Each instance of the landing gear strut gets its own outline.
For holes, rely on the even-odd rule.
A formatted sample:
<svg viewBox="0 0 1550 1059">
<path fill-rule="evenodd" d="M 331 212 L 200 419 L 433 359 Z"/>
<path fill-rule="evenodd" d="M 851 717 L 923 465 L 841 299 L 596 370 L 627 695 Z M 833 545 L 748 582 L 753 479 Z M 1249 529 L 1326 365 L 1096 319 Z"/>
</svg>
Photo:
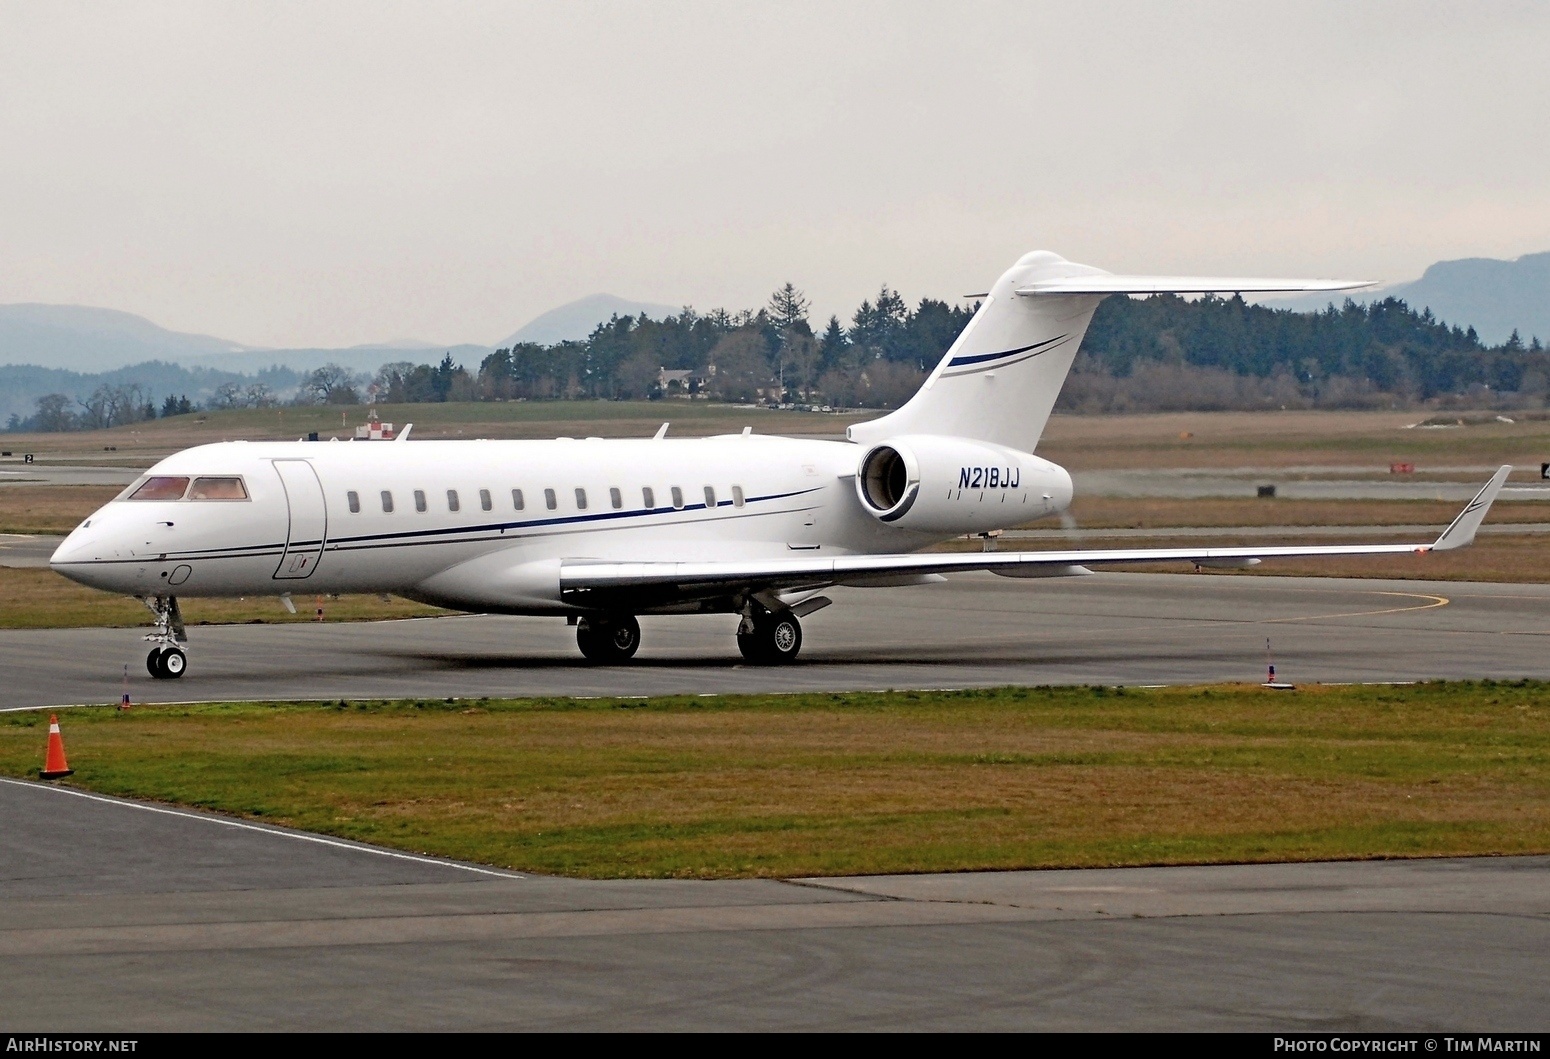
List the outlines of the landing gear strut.
<svg viewBox="0 0 1550 1059">
<path fill-rule="evenodd" d="M 175 596 L 158 596 L 139 599 L 156 617 L 155 631 L 143 638 L 154 645 L 147 657 L 147 669 L 152 677 L 158 679 L 176 679 L 183 675 L 187 667 L 187 654 L 180 645 L 187 643 L 186 629 Z"/>
<path fill-rule="evenodd" d="M 640 645 L 640 628 L 637 620 L 629 615 L 582 616 L 577 623 L 577 643 L 586 660 L 595 664 L 621 664 L 632 658 Z"/>
<path fill-rule="evenodd" d="M 745 659 L 753 664 L 772 665 L 789 663 L 797 657 L 802 644 L 802 632 L 798 618 L 790 611 L 784 609 L 773 611 L 754 604 L 745 613 L 737 633 L 737 643 Z"/>
</svg>

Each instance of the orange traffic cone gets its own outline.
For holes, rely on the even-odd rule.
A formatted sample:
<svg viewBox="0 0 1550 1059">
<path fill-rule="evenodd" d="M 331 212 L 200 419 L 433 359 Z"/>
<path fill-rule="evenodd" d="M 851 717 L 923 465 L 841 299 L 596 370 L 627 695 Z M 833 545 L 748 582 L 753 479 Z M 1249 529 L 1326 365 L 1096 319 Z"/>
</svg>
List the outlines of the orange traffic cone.
<svg viewBox="0 0 1550 1059">
<path fill-rule="evenodd" d="M 39 776 L 44 779 L 53 779 L 65 777 L 73 773 L 67 763 L 57 715 L 51 715 L 45 765 Z"/>
</svg>

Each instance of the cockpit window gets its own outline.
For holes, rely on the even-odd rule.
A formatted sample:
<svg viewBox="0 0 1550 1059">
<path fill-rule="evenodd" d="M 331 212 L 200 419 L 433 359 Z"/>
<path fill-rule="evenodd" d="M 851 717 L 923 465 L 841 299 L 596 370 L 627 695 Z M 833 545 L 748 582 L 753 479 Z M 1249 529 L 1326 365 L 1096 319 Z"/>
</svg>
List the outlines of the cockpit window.
<svg viewBox="0 0 1550 1059">
<path fill-rule="evenodd" d="M 247 500 L 248 496 L 243 480 L 238 477 L 201 477 L 196 479 L 188 493 L 188 500 Z"/>
<path fill-rule="evenodd" d="M 190 481 L 189 477 L 154 476 L 148 478 L 126 498 L 130 500 L 145 501 L 172 501 L 181 499 L 188 487 Z"/>
</svg>

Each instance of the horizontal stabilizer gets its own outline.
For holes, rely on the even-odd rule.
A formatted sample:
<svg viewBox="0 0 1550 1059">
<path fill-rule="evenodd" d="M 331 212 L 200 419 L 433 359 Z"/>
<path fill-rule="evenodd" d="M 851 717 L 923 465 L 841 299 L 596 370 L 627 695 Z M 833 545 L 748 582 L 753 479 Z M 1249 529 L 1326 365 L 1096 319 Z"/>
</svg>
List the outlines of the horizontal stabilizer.
<svg viewBox="0 0 1550 1059">
<path fill-rule="evenodd" d="M 1020 296 L 1063 295 L 1160 294 L 1320 292 L 1350 290 L 1373 286 L 1374 281 L 1232 277 L 1148 276 L 1096 273 L 1038 280 L 1017 288 L 1015 293 Z"/>
</svg>

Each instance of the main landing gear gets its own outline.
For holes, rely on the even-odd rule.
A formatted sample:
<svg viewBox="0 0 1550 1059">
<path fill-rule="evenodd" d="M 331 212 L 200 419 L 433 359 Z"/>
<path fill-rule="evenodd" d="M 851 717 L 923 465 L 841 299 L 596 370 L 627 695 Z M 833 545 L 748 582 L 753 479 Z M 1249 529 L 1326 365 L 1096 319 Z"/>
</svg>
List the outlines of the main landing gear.
<svg viewBox="0 0 1550 1059">
<path fill-rule="evenodd" d="M 737 632 L 738 647 L 747 662 L 760 665 L 777 665 L 791 662 L 798 656 L 802 643 L 802 629 L 797 616 L 789 609 L 772 610 L 752 602 L 745 611 Z M 628 662 L 640 647 L 641 633 L 639 623 L 634 616 L 617 614 L 594 614 L 578 618 L 576 622 L 577 644 L 587 661 L 599 665 L 616 665 Z"/>
<path fill-rule="evenodd" d="M 175 597 L 139 597 L 141 602 L 152 612 L 156 619 L 155 631 L 143 638 L 154 645 L 147 657 L 147 669 L 152 677 L 158 679 L 178 679 L 187 669 L 187 654 L 180 645 L 187 643 L 186 629 Z"/>
<path fill-rule="evenodd" d="M 738 647 L 746 660 L 755 664 L 772 665 L 789 663 L 795 659 L 801 648 L 802 634 L 799 619 L 789 609 L 773 611 L 754 605 L 744 615 L 737 632 Z"/>
<path fill-rule="evenodd" d="M 629 615 L 602 615 L 581 617 L 577 623 L 577 640 L 579 648 L 587 660 L 595 664 L 622 664 L 634 656 L 640 644 L 640 628 L 637 619 Z"/>
</svg>

